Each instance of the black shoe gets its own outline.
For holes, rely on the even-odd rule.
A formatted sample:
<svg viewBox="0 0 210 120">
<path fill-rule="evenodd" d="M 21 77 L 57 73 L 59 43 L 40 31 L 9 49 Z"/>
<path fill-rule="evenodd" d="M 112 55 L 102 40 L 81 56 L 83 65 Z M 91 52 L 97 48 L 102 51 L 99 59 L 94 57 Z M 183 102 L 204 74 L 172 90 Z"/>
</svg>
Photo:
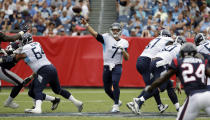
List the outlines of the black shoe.
<svg viewBox="0 0 210 120">
<path fill-rule="evenodd" d="M 57 109 L 58 105 L 60 102 L 60 98 L 55 98 L 55 100 L 50 102 L 52 102 L 52 105 L 51 110 L 53 110 Z"/>
</svg>

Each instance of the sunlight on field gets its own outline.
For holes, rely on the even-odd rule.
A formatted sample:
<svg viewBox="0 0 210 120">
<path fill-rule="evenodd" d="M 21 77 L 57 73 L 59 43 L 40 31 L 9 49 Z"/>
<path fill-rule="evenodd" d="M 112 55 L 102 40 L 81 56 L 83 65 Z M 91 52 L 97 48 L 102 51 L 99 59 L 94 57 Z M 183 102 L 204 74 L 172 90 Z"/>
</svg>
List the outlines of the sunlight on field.
<svg viewBox="0 0 210 120">
<path fill-rule="evenodd" d="M 84 108 L 82 112 L 86 112 L 90 113 L 92 112 L 101 113 L 105 113 L 110 111 L 112 107 L 113 103 L 113 101 L 109 99 L 102 89 L 90 89 L 87 88 L 83 89 L 68 89 L 75 97 L 84 102 Z M 29 108 L 31 108 L 33 104 L 32 100 L 27 94 L 27 89 L 20 93 L 15 100 L 15 102 L 19 104 L 21 106 L 17 109 L 12 109 L 3 107 L 3 103 L 7 98 L 9 94 L 11 89 L 3 89 L 0 93 L 1 100 L 0 103 L 0 114 L 7 114 L 7 116 L 11 116 L 9 115 L 13 113 L 18 113 L 22 114 L 24 113 L 24 109 Z M 43 114 L 44 113 L 63 113 L 61 112 L 68 113 L 75 113 L 77 112 L 77 108 L 72 103 L 65 99 L 51 92 L 52 91 L 48 89 L 44 91 L 44 92 L 50 95 L 59 97 L 61 98 L 61 102 L 58 107 L 55 111 L 51 111 L 51 102 L 43 102 L 42 107 Z M 121 89 L 121 92 L 120 99 L 123 103 L 123 104 L 119 110 L 123 113 L 131 113 L 129 109 L 126 107 L 126 103 L 133 100 L 132 99 L 132 98 L 138 96 L 141 90 L 139 89 Z M 111 116 L 103 117 L 98 116 L 93 117 L 87 116 L 59 116 L 59 118 L 59 120 L 113 120 L 127 120 L 128 118 L 118 117 L 114 116 L 110 117 Z M 26 117 L 22 116 L 24 117 L 0 117 L 0 120 L 7 119 L 14 120 L 36 120 L 40 119 L 49 120 L 57 120 L 58 118 L 58 117 L 42 117 L 40 116 Z M 158 112 L 157 106 L 153 98 L 152 98 L 145 102 L 145 103 L 142 107 L 142 112 Z M 161 95 L 162 102 L 169 105 L 169 108 L 165 111 L 168 112 L 176 112 L 175 108 L 172 104 L 169 98 L 166 93 L 167 92 L 163 92 Z M 139 119 L 143 120 L 148 120 L 152 118 L 144 118 L 144 115 L 139 118 L 138 117 L 138 116 L 133 118 L 129 117 L 129 120 L 135 120 Z M 181 104 L 182 104 L 185 98 L 184 92 L 183 94 L 179 95 L 178 96 L 180 103 Z M 165 117 L 161 118 L 153 118 L 151 119 L 154 120 L 161 120 Z M 163 120 L 173 120 L 176 118 L 166 118 Z"/>
</svg>

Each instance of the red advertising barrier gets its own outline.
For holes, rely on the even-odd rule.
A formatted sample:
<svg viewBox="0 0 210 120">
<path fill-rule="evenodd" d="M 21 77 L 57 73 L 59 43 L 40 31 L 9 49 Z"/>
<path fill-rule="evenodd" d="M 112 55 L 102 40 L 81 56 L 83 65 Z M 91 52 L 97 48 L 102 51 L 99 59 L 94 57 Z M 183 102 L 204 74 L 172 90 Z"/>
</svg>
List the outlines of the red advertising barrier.
<svg viewBox="0 0 210 120">
<path fill-rule="evenodd" d="M 103 82 L 102 81 L 103 62 L 102 55 L 102 46 L 96 39 L 91 36 L 71 37 L 61 37 L 34 37 L 34 40 L 40 42 L 49 60 L 54 64 L 57 69 L 61 85 L 64 86 L 82 86 L 86 87 L 90 86 L 91 87 L 95 86 L 97 87 L 101 87 Z M 144 38 L 130 37 L 126 38 L 129 42 L 129 47 L 128 51 L 130 55 L 130 59 L 123 62 L 123 71 L 122 76 L 120 82 L 120 87 L 143 87 L 145 86 L 141 76 L 138 73 L 136 69 L 136 61 L 141 52 L 152 38 Z M 32 72 L 28 66 L 22 61 L 21 61 L 11 70 L 23 78 L 29 76 Z M 2 81 L 3 86 L 9 86 L 12 84 Z M 8 43 L 3 43 L 2 45 L 3 49 Z"/>
</svg>

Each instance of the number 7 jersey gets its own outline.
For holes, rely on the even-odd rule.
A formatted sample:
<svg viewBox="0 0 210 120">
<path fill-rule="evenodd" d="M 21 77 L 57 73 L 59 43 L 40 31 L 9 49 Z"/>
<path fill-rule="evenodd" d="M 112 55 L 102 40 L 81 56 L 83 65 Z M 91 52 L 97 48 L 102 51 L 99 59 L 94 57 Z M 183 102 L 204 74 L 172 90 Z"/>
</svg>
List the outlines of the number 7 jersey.
<svg viewBox="0 0 210 120">
<path fill-rule="evenodd" d="M 20 52 L 21 54 L 24 53 L 26 54 L 26 58 L 24 60 L 30 67 L 33 71 L 34 72 L 36 73 L 40 68 L 46 65 L 50 65 L 51 63 L 47 58 L 39 42 L 33 42 L 29 44 L 27 44 L 25 45 Z"/>
</svg>

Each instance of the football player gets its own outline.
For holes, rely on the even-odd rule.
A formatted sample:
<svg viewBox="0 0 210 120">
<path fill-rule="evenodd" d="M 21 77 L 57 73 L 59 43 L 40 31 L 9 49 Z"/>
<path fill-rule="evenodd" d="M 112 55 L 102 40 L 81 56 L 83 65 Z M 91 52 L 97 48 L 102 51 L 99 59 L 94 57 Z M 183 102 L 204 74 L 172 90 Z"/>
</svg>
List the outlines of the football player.
<svg viewBox="0 0 210 120">
<path fill-rule="evenodd" d="M 58 77 L 56 69 L 53 65 L 47 58 L 39 42 L 33 42 L 32 35 L 29 33 L 25 33 L 23 36 L 22 41 L 24 46 L 16 51 L 16 54 L 15 58 L 17 61 L 23 59 L 27 64 L 31 68 L 35 75 L 33 75 L 34 80 L 32 82 L 28 93 L 30 97 L 34 98 L 35 100 L 35 107 L 32 109 L 25 109 L 25 112 L 30 113 L 42 113 L 41 105 L 43 100 L 45 99 L 46 95 L 42 93 L 42 92 L 49 82 L 50 86 L 54 93 L 58 94 L 69 100 L 73 102 L 78 109 L 79 112 L 81 112 L 83 108 L 83 103 L 80 101 L 74 98 L 72 94 L 66 90 L 61 88 Z M 50 98 L 48 95 L 48 99 L 56 99 L 54 98 Z"/>
<path fill-rule="evenodd" d="M 104 63 L 103 76 L 103 81 L 104 89 L 106 93 L 114 102 L 111 112 L 116 113 L 114 112 L 119 112 L 119 106 L 122 104 L 120 100 L 119 99 L 120 95 L 120 91 L 119 84 L 122 71 L 122 63 L 123 59 L 127 61 L 129 59 L 129 55 L 127 51 L 127 49 L 129 46 L 129 44 L 127 40 L 120 38 L 122 30 L 122 28 L 120 24 L 118 23 L 113 23 L 110 28 L 110 32 L 109 33 L 101 34 L 97 32 L 89 25 L 85 19 L 82 19 L 82 23 L 87 26 L 87 30 L 92 34 L 92 36 L 96 38 L 97 40 L 98 41 L 103 44 L 103 59 Z M 112 87 L 113 85 L 113 89 L 112 91 Z"/>
<path fill-rule="evenodd" d="M 194 42 L 197 47 L 197 51 L 202 54 L 205 58 L 205 59 L 209 59 L 210 51 L 210 41 L 206 39 L 205 35 L 202 33 L 198 33 L 194 38 Z M 206 83 L 210 88 L 210 77 L 209 79 L 207 76 L 205 84 Z"/>
<path fill-rule="evenodd" d="M 153 59 L 152 60 L 150 66 L 150 71 L 153 77 L 151 79 L 152 82 L 156 79 L 160 77 L 161 75 L 167 71 L 169 63 L 170 64 L 172 60 L 172 59 L 176 58 L 179 53 L 182 43 L 183 45 L 186 41 L 186 39 L 185 38 L 181 36 L 177 36 L 175 42 L 171 45 L 166 46 L 161 52 L 157 53 Z M 143 92 L 142 94 L 144 94 L 139 98 L 134 98 L 133 107 L 134 107 L 135 111 L 139 111 L 139 110 L 144 102 L 143 100 L 146 100 L 153 96 L 155 94 L 159 94 L 157 93 L 162 92 L 166 89 L 168 93 L 168 95 L 172 102 L 175 106 L 177 111 L 179 110 L 179 104 L 177 96 L 173 88 L 173 84 L 171 80 L 168 80 L 168 81 L 164 83 L 154 91 L 152 92 L 154 93 L 147 93 Z M 127 103 L 131 105 L 127 105 L 128 107 L 132 107 L 132 105 L 131 103 Z M 164 112 L 163 110 L 159 109 L 160 113 Z M 134 108 L 129 108 L 132 110 Z"/>
<path fill-rule="evenodd" d="M 172 75 L 176 74 L 179 78 L 184 88 L 187 97 L 184 103 L 180 109 L 177 116 L 177 120 L 194 120 L 198 115 L 201 109 L 206 111 L 209 116 L 210 114 L 210 101 L 209 103 L 210 96 L 210 92 L 206 85 L 204 83 L 205 75 L 210 76 L 210 69 L 208 65 L 207 67 L 207 61 L 196 56 L 198 55 L 195 44 L 190 43 L 186 43 L 181 47 L 180 54 L 180 58 L 174 59 L 173 60 L 170 66 L 168 71 L 166 73 L 156 80 L 150 85 L 145 88 L 145 92 L 150 92 L 154 90 L 160 85 L 165 82 L 169 80 Z"/>
<path fill-rule="evenodd" d="M 146 85 L 150 85 L 152 82 L 150 77 L 151 73 L 150 69 L 150 65 L 152 58 L 166 46 L 166 45 L 173 44 L 174 40 L 171 37 L 171 35 L 169 31 L 165 29 L 161 31 L 160 30 L 160 35 L 154 39 L 149 42 L 149 43 L 139 57 L 138 57 L 136 65 L 137 71 L 138 71 L 140 75 L 142 75 L 144 81 Z M 156 102 L 160 111 L 160 112 L 165 111 L 168 107 L 168 105 L 166 105 L 162 104 L 159 93 L 155 93 L 154 96 Z M 141 99 L 141 101 L 145 101 L 145 99 L 140 97 L 144 95 L 144 91 L 137 97 Z M 133 103 L 129 102 L 128 104 L 127 102 L 127 107 L 130 108 L 131 108 L 132 105 L 133 107 Z M 141 113 L 138 108 L 138 112 L 137 110 L 133 111 L 132 109 L 132 111 L 137 114 L 141 114 Z M 133 98 L 133 101 L 135 101 L 135 98 Z"/>
</svg>

